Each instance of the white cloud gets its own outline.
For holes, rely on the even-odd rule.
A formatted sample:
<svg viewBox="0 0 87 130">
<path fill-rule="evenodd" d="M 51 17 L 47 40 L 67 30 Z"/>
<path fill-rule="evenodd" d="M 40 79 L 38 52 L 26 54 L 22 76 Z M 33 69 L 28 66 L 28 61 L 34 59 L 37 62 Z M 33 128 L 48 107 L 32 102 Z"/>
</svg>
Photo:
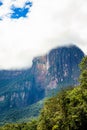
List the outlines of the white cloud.
<svg viewBox="0 0 87 130">
<path fill-rule="evenodd" d="M 33 5 L 31 9 L 31 13 L 27 14 L 30 16 L 26 19 L 21 18 L 18 20 L 13 20 L 6 17 L 6 15 L 10 12 L 10 8 L 13 3 L 17 6 L 23 7 L 24 4 L 26 0 L 18 0 L 14 1 L 10 0 L 4 0 L 4 6 L 0 7 L 0 16 L 4 17 L 3 21 L 0 21 L 0 68 L 8 69 L 13 68 L 18 68 L 25 67 L 31 65 L 32 61 L 32 58 L 38 55 L 41 55 L 47 52 L 54 47 L 69 43 L 74 43 L 77 45 L 87 54 L 87 5 L 87 1 L 85 0 L 37 0 L 33 0 Z"/>
</svg>

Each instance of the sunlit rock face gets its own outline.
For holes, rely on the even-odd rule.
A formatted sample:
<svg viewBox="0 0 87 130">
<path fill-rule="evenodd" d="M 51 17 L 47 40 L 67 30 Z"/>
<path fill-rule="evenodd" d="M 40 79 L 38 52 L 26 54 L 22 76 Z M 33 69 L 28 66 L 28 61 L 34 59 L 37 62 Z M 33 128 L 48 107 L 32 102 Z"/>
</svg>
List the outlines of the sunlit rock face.
<svg viewBox="0 0 87 130">
<path fill-rule="evenodd" d="M 51 78 L 55 87 L 55 85 L 59 86 L 57 85 L 62 85 L 63 83 L 63 86 L 72 85 L 74 84 L 75 86 L 78 82 L 78 78 L 80 73 L 79 66 L 78 66 L 81 61 L 81 60 L 84 55 L 82 51 L 78 48 L 75 46 L 71 46 L 67 47 L 62 47 L 55 49 L 52 50 L 49 54 L 49 64 L 50 66 L 48 71 L 48 75 L 51 75 Z"/>
<path fill-rule="evenodd" d="M 84 54 L 78 47 L 74 46 L 71 46 L 67 47 L 62 47 L 51 50 L 47 55 L 37 57 L 33 59 L 32 63 L 32 67 L 28 69 L 24 70 L 17 70 L 13 71 L 9 70 L 10 71 L 3 71 L 5 70 L 0 71 L 0 109 L 1 111 L 6 109 L 13 108 L 20 108 L 25 107 L 38 101 L 49 95 L 50 91 L 52 91 L 56 90 L 56 92 L 60 90 L 61 88 L 69 86 L 74 86 L 78 84 L 78 78 L 80 73 L 79 66 L 78 66 L 84 56 Z"/>
</svg>

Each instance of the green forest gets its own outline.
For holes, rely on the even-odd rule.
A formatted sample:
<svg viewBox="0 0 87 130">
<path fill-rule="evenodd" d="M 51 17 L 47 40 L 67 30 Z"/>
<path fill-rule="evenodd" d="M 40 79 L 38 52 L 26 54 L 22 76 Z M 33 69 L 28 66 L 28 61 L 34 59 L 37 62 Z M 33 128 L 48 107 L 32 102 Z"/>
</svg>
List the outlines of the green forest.
<svg viewBox="0 0 87 130">
<path fill-rule="evenodd" d="M 5 125 L 0 127 L 0 130 L 87 130 L 87 57 L 84 57 L 80 65 L 81 74 L 79 78 L 79 85 L 74 87 L 73 86 L 69 87 L 68 87 L 60 92 L 57 93 L 57 95 L 50 98 L 45 101 L 43 109 L 42 109 L 40 114 L 38 118 L 26 123 L 24 122 L 22 123 L 6 124 Z"/>
</svg>

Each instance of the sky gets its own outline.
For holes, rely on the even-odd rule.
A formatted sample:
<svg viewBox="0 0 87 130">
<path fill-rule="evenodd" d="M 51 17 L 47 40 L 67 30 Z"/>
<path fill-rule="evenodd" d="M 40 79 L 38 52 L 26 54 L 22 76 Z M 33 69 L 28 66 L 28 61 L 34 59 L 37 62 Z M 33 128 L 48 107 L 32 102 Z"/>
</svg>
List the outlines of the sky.
<svg viewBox="0 0 87 130">
<path fill-rule="evenodd" d="M 73 43 L 79 47 L 83 50 L 86 55 L 87 53 L 87 0 L 30 0 L 0 0 L 0 69 L 18 69 L 30 67 L 32 64 L 32 59 L 37 56 L 46 54 L 47 53 L 52 49 L 56 47 Z"/>
</svg>

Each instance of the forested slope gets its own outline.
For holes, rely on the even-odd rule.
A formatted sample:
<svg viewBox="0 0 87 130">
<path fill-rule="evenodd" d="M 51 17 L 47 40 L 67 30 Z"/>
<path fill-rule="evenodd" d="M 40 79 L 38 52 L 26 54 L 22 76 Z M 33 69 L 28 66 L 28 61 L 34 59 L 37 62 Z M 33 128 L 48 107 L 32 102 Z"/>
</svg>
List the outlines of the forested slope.
<svg viewBox="0 0 87 130">
<path fill-rule="evenodd" d="M 87 128 L 87 57 L 84 57 L 80 65 L 81 73 L 79 80 L 80 80 L 80 85 L 76 87 L 68 88 L 60 92 L 55 96 L 49 99 L 45 102 L 44 108 L 43 108 L 39 117 L 39 118 L 28 123 L 14 124 L 8 124 L 0 128 L 0 130 L 86 130 Z"/>
</svg>

